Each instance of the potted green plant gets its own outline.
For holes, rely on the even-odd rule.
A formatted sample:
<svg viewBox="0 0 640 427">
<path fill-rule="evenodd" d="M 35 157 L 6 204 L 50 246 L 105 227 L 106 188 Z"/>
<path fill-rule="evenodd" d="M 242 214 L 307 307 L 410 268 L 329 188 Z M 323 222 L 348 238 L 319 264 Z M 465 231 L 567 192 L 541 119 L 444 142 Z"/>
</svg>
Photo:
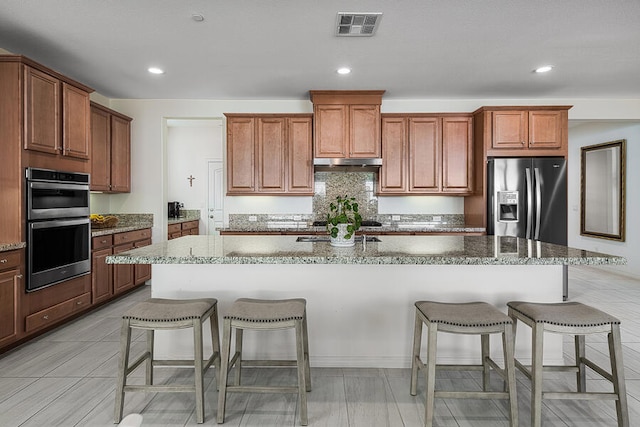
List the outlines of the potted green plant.
<svg viewBox="0 0 640 427">
<path fill-rule="evenodd" d="M 359 207 L 355 197 L 343 196 L 337 196 L 335 202 L 330 202 L 329 211 L 327 215 L 327 229 L 331 238 L 331 246 L 353 246 L 355 242 L 355 232 L 360 228 L 362 220 L 361 216 L 358 211 Z"/>
</svg>

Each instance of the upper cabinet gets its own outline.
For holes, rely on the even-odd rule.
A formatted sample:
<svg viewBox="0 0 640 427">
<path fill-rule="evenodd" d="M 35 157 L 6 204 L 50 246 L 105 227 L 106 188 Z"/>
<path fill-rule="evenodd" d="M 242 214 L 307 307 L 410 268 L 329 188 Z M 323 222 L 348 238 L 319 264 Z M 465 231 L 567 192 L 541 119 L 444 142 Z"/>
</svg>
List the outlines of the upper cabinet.
<svg viewBox="0 0 640 427">
<path fill-rule="evenodd" d="M 227 118 L 227 195 L 267 194 L 274 195 L 313 195 L 312 134 L 312 116 L 308 114 L 224 114 Z"/>
<path fill-rule="evenodd" d="M 92 102 L 91 111 L 91 190 L 107 192 L 130 192 L 130 123 L 132 119 L 108 108 Z"/>
<path fill-rule="evenodd" d="M 310 91 L 310 97 L 314 107 L 314 158 L 374 158 L 381 157 L 381 136 L 380 107 L 384 91 Z"/>
<path fill-rule="evenodd" d="M 485 127 L 490 133 L 485 136 L 485 148 L 490 155 L 497 156 L 515 156 L 566 155 L 568 138 L 567 131 L 568 109 L 571 107 L 563 106 L 554 106 L 550 107 L 542 106 L 540 107 L 485 107 L 481 109 L 484 113 L 483 119 L 487 121 Z"/>
<path fill-rule="evenodd" d="M 85 87 L 80 87 L 67 83 L 52 75 L 27 65 L 24 65 L 24 114 L 25 126 L 24 149 L 51 154 L 85 159 L 89 159 L 89 125 L 90 121 L 89 92 Z"/>
<path fill-rule="evenodd" d="M 436 194 L 453 194 L 466 195 L 472 191 L 473 146 L 472 142 L 472 121 L 470 115 L 398 114 L 384 114 L 382 118 L 382 165 L 380 170 L 379 195 Z"/>
</svg>

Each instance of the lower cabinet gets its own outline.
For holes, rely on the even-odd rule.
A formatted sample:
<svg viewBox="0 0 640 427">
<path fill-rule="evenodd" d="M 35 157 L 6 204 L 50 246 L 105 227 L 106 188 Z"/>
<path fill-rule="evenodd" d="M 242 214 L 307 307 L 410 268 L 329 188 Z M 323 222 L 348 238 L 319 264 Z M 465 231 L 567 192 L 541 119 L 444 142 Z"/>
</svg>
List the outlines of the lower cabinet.
<svg viewBox="0 0 640 427">
<path fill-rule="evenodd" d="M 184 236 L 191 235 L 199 235 L 199 220 L 192 220 L 179 223 L 169 224 L 168 227 L 168 232 L 167 236 L 169 240 Z"/>
<path fill-rule="evenodd" d="M 151 278 L 151 266 L 146 264 L 138 265 L 118 265 L 106 264 L 106 257 L 108 256 L 151 244 L 151 229 L 146 229 L 138 230 L 110 235 L 94 237 L 92 241 L 92 303 L 95 304 L 109 299 L 117 295 L 145 282 Z"/>
<path fill-rule="evenodd" d="M 22 250 L 18 250 L 0 253 L 0 348 L 15 341 L 21 336 L 23 330 L 20 320 L 20 298 L 23 291 L 23 285 L 21 267 Z"/>
</svg>

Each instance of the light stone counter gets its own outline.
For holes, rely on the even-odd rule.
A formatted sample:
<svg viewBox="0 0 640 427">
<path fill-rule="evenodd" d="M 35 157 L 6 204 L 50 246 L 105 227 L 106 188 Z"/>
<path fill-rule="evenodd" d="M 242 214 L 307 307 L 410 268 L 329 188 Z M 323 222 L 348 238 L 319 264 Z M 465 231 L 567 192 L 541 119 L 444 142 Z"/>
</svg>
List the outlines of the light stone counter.
<svg viewBox="0 0 640 427">
<path fill-rule="evenodd" d="M 225 235 L 221 236 L 187 236 L 107 257 L 107 263 L 130 264 L 403 264 L 436 265 L 578 265 L 626 264 L 625 258 L 512 237 L 480 236 L 397 236 L 389 235 L 379 236 L 381 242 L 359 243 L 350 248 L 334 248 L 327 242 L 296 242 L 296 236 L 282 235 Z"/>
<path fill-rule="evenodd" d="M 486 301 L 506 312 L 506 302 L 514 300 L 545 302 L 562 302 L 566 265 L 624 264 L 623 258 L 520 239 L 489 236 L 380 236 L 381 243 L 356 244 L 353 248 L 335 248 L 326 243 L 296 243 L 296 236 L 227 235 L 223 236 L 187 236 L 107 257 L 109 263 L 152 263 L 152 296 L 159 298 L 218 298 L 220 316 L 224 316 L 233 300 L 242 297 L 276 299 L 302 297 L 307 298 L 311 366 L 340 367 L 409 367 L 410 361 L 415 302 L 421 300 L 452 302 Z M 294 357 L 293 335 L 288 331 L 274 331 L 267 333 L 246 334 L 245 350 L 247 359 L 273 358 L 281 359 Z M 438 363 L 479 363 L 480 342 L 477 336 L 439 334 L 438 341 Z M 159 357 L 176 358 L 192 358 L 192 333 L 184 331 L 159 331 L 156 335 L 156 352 Z M 548 364 L 563 363 L 562 336 L 551 333 L 545 340 L 544 357 Z M 515 355 L 526 365 L 530 360 L 531 334 L 527 327 L 518 327 Z M 503 358 L 499 336 L 491 336 L 491 354 L 498 362 Z"/>
<path fill-rule="evenodd" d="M 21 249 L 26 247 L 26 242 L 18 242 L 14 243 L 0 243 L 0 252 L 13 251 L 11 250 Z"/>
</svg>

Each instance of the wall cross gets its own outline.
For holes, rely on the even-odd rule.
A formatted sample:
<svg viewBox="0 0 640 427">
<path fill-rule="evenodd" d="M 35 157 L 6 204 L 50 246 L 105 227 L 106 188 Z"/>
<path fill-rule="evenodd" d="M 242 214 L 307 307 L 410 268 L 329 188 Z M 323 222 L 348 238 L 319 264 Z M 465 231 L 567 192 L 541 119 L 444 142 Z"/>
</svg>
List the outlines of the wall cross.
<svg viewBox="0 0 640 427">
<path fill-rule="evenodd" d="M 191 175 L 187 178 L 190 182 L 190 187 L 192 187 L 193 181 L 195 179 L 197 179 Z"/>
</svg>

